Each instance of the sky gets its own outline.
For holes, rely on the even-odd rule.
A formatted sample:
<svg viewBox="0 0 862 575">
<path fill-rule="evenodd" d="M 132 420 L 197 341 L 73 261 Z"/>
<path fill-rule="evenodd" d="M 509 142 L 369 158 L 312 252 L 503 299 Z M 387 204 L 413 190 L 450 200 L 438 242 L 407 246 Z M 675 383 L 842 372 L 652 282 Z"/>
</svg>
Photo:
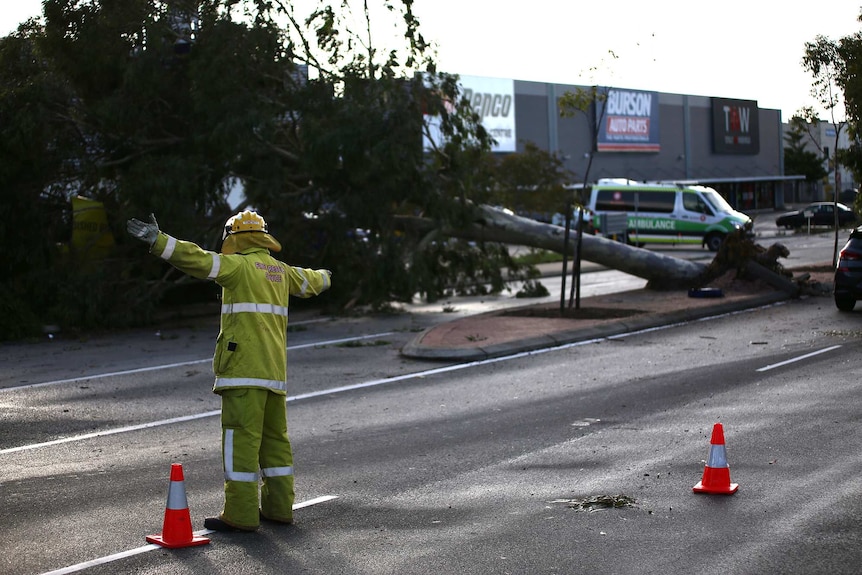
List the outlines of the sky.
<svg viewBox="0 0 862 575">
<path fill-rule="evenodd" d="M 498 0 L 415 0 L 413 9 L 420 22 L 420 33 L 436 46 L 438 69 L 448 73 L 575 85 L 590 85 L 758 101 L 759 108 L 780 109 L 785 122 L 803 106 L 819 107 L 811 93 L 812 77 L 800 65 L 806 44 L 820 34 L 834 40 L 862 31 L 858 17 L 862 8 L 861 0 L 819 0 L 805 4 L 775 0 L 727 0 L 711 3 L 682 0 L 618 0 L 585 2 L 581 0 L 532 0 L 525 2 Z M 22 20 L 41 14 L 41 0 L 0 0 L 0 36 L 12 32 Z M 835 120 L 843 120 L 842 109 Z M 823 112 L 820 119 L 832 120 Z"/>
</svg>

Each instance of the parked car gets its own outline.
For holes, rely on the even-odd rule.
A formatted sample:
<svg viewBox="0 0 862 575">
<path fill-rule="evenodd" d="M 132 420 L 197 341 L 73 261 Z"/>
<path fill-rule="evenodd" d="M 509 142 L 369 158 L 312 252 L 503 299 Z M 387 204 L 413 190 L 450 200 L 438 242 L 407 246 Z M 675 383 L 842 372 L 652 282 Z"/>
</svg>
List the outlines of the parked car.
<svg viewBox="0 0 862 575">
<path fill-rule="evenodd" d="M 842 311 L 853 311 L 857 300 L 862 299 L 862 227 L 858 227 L 851 232 L 848 240 L 840 251 L 835 273 L 833 285 L 834 300 L 837 308 Z"/>
<path fill-rule="evenodd" d="M 776 219 L 776 226 L 789 229 L 806 227 L 808 223 L 807 213 L 811 213 L 810 226 L 834 226 L 835 219 L 834 212 L 836 204 L 832 202 L 815 202 L 800 210 L 788 212 L 781 215 Z M 856 214 L 848 207 L 841 203 L 837 203 L 839 228 L 857 224 Z"/>
</svg>

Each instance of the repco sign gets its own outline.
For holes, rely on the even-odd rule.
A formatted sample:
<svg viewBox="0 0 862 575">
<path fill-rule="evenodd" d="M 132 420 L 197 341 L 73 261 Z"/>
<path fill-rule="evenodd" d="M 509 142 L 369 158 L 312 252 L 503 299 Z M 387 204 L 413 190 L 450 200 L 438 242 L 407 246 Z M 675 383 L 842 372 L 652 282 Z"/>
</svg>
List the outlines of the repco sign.
<svg viewBox="0 0 862 575">
<path fill-rule="evenodd" d="M 491 149 L 495 152 L 516 152 L 515 113 L 514 80 L 471 76 L 461 76 L 459 80 L 460 90 L 460 97 L 466 99 L 479 116 L 481 124 L 495 141 Z M 424 145 L 428 150 L 432 143 L 439 145 L 442 141 L 438 117 L 425 117 L 429 132 Z"/>
<path fill-rule="evenodd" d="M 474 109 L 483 119 L 487 117 L 508 117 L 512 113 L 513 105 L 513 99 L 511 94 L 487 93 L 475 92 L 469 88 L 464 88 L 464 96 Z"/>
<path fill-rule="evenodd" d="M 496 143 L 491 147 L 493 152 L 516 152 L 514 79 L 491 78 L 472 76 L 460 76 L 461 95 L 468 101 L 480 118 L 481 124 L 494 139 Z"/>
</svg>

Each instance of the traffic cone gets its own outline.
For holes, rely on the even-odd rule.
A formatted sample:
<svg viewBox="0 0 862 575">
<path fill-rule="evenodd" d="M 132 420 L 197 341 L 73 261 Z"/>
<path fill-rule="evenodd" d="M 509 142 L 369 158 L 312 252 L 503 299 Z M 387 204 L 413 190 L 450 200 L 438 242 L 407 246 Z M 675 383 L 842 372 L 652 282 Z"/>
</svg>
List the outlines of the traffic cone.
<svg viewBox="0 0 862 575">
<path fill-rule="evenodd" d="M 738 484 L 730 482 L 730 475 L 729 466 L 727 462 L 723 427 L 721 423 L 716 423 L 713 428 L 709 457 L 705 467 L 702 480 L 693 487 L 694 493 L 721 494 L 729 495 L 735 493 L 738 489 Z"/>
<path fill-rule="evenodd" d="M 189 510 L 185 492 L 183 472 L 181 464 L 172 464 L 170 478 L 170 482 L 161 535 L 146 535 L 146 541 L 168 548 L 178 548 L 201 545 L 209 543 L 210 539 L 206 537 L 193 535 Z"/>
</svg>

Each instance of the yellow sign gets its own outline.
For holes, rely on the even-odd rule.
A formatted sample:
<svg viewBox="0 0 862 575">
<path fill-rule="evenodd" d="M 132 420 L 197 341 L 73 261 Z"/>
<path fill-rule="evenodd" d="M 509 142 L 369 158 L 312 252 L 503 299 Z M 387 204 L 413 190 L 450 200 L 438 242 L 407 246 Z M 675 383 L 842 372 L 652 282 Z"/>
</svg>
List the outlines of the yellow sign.
<svg viewBox="0 0 862 575">
<path fill-rule="evenodd" d="M 114 239 L 107 222 L 107 216 L 103 204 L 100 202 L 79 196 L 72 198 L 73 216 L 73 227 L 71 244 L 75 252 L 89 258 L 101 259 L 107 256 L 114 245 Z"/>
</svg>

